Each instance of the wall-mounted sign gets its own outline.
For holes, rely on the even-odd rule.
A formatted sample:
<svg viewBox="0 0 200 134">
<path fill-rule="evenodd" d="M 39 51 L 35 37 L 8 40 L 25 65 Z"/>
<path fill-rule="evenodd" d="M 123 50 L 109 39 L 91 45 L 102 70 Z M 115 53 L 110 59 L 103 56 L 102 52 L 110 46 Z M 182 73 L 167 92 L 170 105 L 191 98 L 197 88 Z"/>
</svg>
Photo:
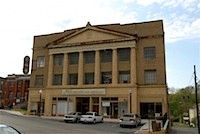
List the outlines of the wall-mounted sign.
<svg viewBox="0 0 200 134">
<path fill-rule="evenodd" d="M 102 106 L 105 107 L 110 107 L 110 102 L 102 102 Z"/>
<path fill-rule="evenodd" d="M 29 70 L 30 58 L 29 56 L 25 56 L 24 59 L 23 68 L 23 72 L 24 74 L 28 74 Z"/>
<path fill-rule="evenodd" d="M 64 89 L 66 90 L 62 90 L 62 94 L 65 95 L 101 95 L 105 94 L 105 89 Z"/>
</svg>

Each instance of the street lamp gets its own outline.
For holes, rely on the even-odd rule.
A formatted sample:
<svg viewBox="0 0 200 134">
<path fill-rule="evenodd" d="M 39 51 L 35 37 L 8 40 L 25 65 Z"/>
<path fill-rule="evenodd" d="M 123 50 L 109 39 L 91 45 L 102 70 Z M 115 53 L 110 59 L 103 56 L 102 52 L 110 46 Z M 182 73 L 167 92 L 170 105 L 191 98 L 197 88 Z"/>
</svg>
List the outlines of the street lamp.
<svg viewBox="0 0 200 134">
<path fill-rule="evenodd" d="M 42 101 L 42 90 L 41 89 L 39 90 L 40 98 L 39 106 L 38 113 L 39 111 L 39 116 L 41 116 L 41 109 L 42 103 L 41 105 Z"/>
<path fill-rule="evenodd" d="M 132 113 L 132 90 L 130 88 L 129 93 L 130 105 L 130 113 Z"/>
</svg>

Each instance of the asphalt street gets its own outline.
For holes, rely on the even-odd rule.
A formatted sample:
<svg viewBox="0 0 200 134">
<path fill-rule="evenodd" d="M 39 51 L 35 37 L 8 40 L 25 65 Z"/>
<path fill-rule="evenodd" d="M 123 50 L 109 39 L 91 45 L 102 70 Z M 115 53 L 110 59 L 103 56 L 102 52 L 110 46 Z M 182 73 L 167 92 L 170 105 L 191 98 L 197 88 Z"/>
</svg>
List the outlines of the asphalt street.
<svg viewBox="0 0 200 134">
<path fill-rule="evenodd" d="M 87 124 L 77 123 L 79 124 L 71 123 L 65 123 L 62 118 L 63 117 L 48 117 L 28 116 L 24 115 L 19 112 L 15 111 L 12 111 L 0 110 L 0 123 L 8 124 L 13 126 L 15 127 L 25 134 L 46 134 L 44 133 L 53 134 L 82 134 L 94 134 L 92 133 L 99 134 L 133 134 L 136 130 L 140 129 L 141 125 L 137 128 L 120 128 L 117 120 L 107 119 L 104 123 L 92 124 Z M 170 134 L 199 134 L 197 128 L 192 128 L 187 126 L 174 123 L 169 133 Z"/>
<path fill-rule="evenodd" d="M 193 128 L 188 126 L 175 124 L 176 125 L 172 126 L 172 128 L 170 134 L 199 134 L 198 131 L 198 129 L 197 128 Z"/>
<path fill-rule="evenodd" d="M 120 128 L 119 123 L 115 122 L 108 122 L 93 124 L 72 123 L 65 123 L 64 121 L 58 120 L 54 120 L 45 118 L 41 118 L 37 116 L 36 117 L 24 116 L 19 115 L 15 115 L 1 111 L 0 114 L 0 123 L 2 123 L 10 125 L 14 127 L 25 134 L 132 134 L 137 130 L 140 128 Z"/>
</svg>

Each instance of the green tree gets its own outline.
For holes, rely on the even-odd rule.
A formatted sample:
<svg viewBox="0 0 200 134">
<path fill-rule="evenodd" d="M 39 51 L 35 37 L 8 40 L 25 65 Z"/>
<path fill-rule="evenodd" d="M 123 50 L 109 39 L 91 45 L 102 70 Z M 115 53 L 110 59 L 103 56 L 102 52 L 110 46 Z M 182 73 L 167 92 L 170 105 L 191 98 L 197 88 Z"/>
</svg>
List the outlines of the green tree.
<svg viewBox="0 0 200 134">
<path fill-rule="evenodd" d="M 170 111 L 172 116 L 177 119 L 177 118 L 181 119 L 183 115 L 188 114 L 190 108 L 192 108 L 195 104 L 195 98 L 194 89 L 190 87 L 186 87 L 186 88 L 181 89 L 176 92 L 177 93 L 171 94 L 169 96 L 169 103 Z"/>
</svg>

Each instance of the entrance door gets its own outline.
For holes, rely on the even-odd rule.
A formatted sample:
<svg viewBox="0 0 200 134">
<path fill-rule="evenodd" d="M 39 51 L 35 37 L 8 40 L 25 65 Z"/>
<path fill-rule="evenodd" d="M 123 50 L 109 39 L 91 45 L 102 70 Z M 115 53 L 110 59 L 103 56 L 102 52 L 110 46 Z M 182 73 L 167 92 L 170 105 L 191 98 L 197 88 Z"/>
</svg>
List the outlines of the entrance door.
<svg viewBox="0 0 200 134">
<path fill-rule="evenodd" d="M 118 118 L 118 103 L 113 103 L 113 118 Z"/>
<path fill-rule="evenodd" d="M 89 111 L 89 99 L 90 101 L 89 97 L 77 97 L 76 99 L 77 105 L 76 103 L 76 108 L 77 110 L 75 111 L 85 113 Z"/>
</svg>

